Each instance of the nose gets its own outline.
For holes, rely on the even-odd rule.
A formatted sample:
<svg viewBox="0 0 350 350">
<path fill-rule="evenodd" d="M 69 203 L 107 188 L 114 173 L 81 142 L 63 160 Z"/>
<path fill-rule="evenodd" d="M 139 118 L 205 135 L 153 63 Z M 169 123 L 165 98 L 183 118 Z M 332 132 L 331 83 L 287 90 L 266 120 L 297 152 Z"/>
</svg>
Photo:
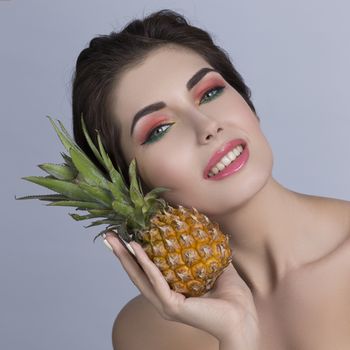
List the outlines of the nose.
<svg viewBox="0 0 350 350">
<path fill-rule="evenodd" d="M 188 104 L 186 102 L 182 101 L 181 105 L 178 109 L 178 114 L 184 116 L 185 121 L 191 128 L 195 133 L 198 143 L 202 145 L 210 143 L 218 137 L 218 133 L 223 131 L 223 127 L 220 118 L 216 118 L 212 115 L 210 115 L 198 109 L 198 107 L 193 105 L 192 103 Z"/>
<path fill-rule="evenodd" d="M 199 112 L 198 114 L 198 111 L 194 120 L 195 127 L 198 143 L 203 145 L 208 143 L 211 142 L 218 137 L 218 133 L 222 131 L 223 131 L 223 129 L 219 122 L 214 118 L 206 115 Z"/>
</svg>

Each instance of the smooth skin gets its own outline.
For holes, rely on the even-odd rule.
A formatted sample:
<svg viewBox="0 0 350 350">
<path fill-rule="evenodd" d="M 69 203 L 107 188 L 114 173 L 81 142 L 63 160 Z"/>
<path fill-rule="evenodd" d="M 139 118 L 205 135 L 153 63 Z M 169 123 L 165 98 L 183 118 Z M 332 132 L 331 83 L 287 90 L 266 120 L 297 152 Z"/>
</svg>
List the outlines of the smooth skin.
<svg viewBox="0 0 350 350">
<path fill-rule="evenodd" d="M 122 265 L 141 294 L 132 300 L 121 310 L 113 326 L 113 347 L 118 350 L 139 349 L 173 349 L 266 349 L 270 350 L 299 349 L 350 349 L 350 201 L 301 194 L 287 189 L 272 177 L 273 155 L 269 144 L 261 130 L 259 120 L 236 90 L 227 83 L 218 72 L 209 72 L 188 92 L 186 82 L 200 69 L 211 66 L 196 53 L 179 47 L 170 46 L 151 52 L 144 62 L 125 72 L 114 89 L 111 106 L 117 123 L 121 129 L 121 143 L 124 155 L 128 162 L 135 158 L 142 178 L 150 188 L 161 186 L 171 188 L 163 196 L 170 204 L 196 208 L 218 223 L 223 231 L 228 234 L 234 254 L 232 263 L 218 279 L 214 289 L 201 298 L 186 298 L 170 289 L 159 271 L 138 246 L 134 247 L 143 271 L 111 234 L 107 238 Z M 247 163 L 238 172 L 219 181 L 203 178 L 203 171 L 213 153 L 225 143 L 235 138 L 243 138 L 247 143 L 250 155 Z M 144 106 L 163 100 L 168 106 L 139 119 L 131 136 L 130 131 L 134 114 Z"/>
</svg>

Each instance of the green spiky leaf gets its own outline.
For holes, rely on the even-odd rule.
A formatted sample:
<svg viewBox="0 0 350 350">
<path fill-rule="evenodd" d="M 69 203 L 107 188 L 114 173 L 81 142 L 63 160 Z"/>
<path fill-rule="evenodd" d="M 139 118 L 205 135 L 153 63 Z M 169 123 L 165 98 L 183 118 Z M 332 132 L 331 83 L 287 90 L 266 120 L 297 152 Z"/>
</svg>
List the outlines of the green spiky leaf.
<svg viewBox="0 0 350 350">
<path fill-rule="evenodd" d="M 61 153 L 61 154 L 63 158 L 65 161 L 66 165 L 74 171 L 78 172 L 78 170 L 76 169 L 72 160 L 71 157 L 70 157 L 66 154 L 62 152 Z"/>
<path fill-rule="evenodd" d="M 136 170 L 136 162 L 134 158 L 130 163 L 129 168 L 130 187 L 129 194 L 130 192 L 130 197 L 136 208 L 140 208 L 142 207 L 144 203 L 144 199 L 138 185 Z"/>
<path fill-rule="evenodd" d="M 109 173 L 110 177 L 112 181 L 117 187 L 125 197 L 128 197 L 128 192 L 129 192 L 121 175 L 120 172 L 117 172 L 103 146 L 99 133 L 97 133 L 98 144 L 99 146 L 99 150 L 103 160 L 103 163 L 106 169 Z"/>
<path fill-rule="evenodd" d="M 31 199 L 37 199 L 45 201 L 58 201 L 65 200 L 68 198 L 60 194 L 49 194 L 47 195 L 32 195 L 20 197 L 15 197 L 16 200 Z"/>
<path fill-rule="evenodd" d="M 50 201 L 49 206 L 65 206 L 74 207 L 78 210 L 85 210 L 89 214 L 83 215 L 72 213 L 68 214 L 75 220 L 83 220 L 101 217 L 103 219 L 94 221 L 88 227 L 104 224 L 110 225 L 103 232 L 116 227 L 120 236 L 127 242 L 133 239 L 137 239 L 136 235 L 147 227 L 150 218 L 161 208 L 165 206 L 165 201 L 158 198 L 161 193 L 170 189 L 158 187 L 154 189 L 144 196 L 142 191 L 141 180 L 137 174 L 136 159 L 131 160 L 128 171 L 130 188 L 127 187 L 125 179 L 118 165 L 116 170 L 109 156 L 105 150 L 98 131 L 96 129 L 98 148 L 88 134 L 86 126 L 81 114 L 81 121 L 84 134 L 88 144 L 96 158 L 108 172 L 111 182 L 74 141 L 60 121 L 57 126 L 53 119 L 48 117 L 63 145 L 70 154 L 61 153 L 66 164 L 59 164 L 45 163 L 38 166 L 50 175 L 45 177 L 32 176 L 21 178 L 47 188 L 58 193 L 50 195 L 38 195 L 22 197 L 17 199 L 36 199 Z"/>
<path fill-rule="evenodd" d="M 112 194 L 115 200 L 119 201 L 117 202 L 122 202 L 129 205 L 131 204 L 130 201 L 127 196 L 123 195 L 123 194 L 118 187 L 118 186 L 113 183 L 109 182 L 108 184 L 108 188 Z"/>
<path fill-rule="evenodd" d="M 97 217 L 91 214 L 85 215 L 81 215 L 73 213 L 69 213 L 69 214 L 74 220 L 79 221 L 89 219 Z"/>
<path fill-rule="evenodd" d="M 108 189 L 107 181 L 108 181 L 102 173 L 92 162 L 86 155 L 71 147 L 69 151 L 73 162 L 75 166 L 78 170 L 80 174 L 88 184 L 90 184 L 94 186 L 98 186 L 103 188 Z"/>
<path fill-rule="evenodd" d="M 78 182 L 78 187 L 85 193 L 92 198 L 93 198 L 102 204 L 106 207 L 109 208 L 111 207 L 111 203 L 113 199 L 109 191 L 108 192 L 102 188 L 97 186 L 93 186 L 85 183 L 83 182 Z"/>
<path fill-rule="evenodd" d="M 112 206 L 116 213 L 123 217 L 124 217 L 127 219 L 132 217 L 134 213 L 134 210 L 129 206 L 117 201 L 113 201 Z"/>
<path fill-rule="evenodd" d="M 75 178 L 77 174 L 76 170 L 69 167 L 69 166 L 65 164 L 61 164 L 44 163 L 37 166 L 47 173 L 53 176 L 57 179 L 69 181 L 74 179 Z"/>
<path fill-rule="evenodd" d="M 65 200 L 61 201 L 57 201 L 52 203 L 47 204 L 47 206 L 61 206 L 76 207 L 80 208 L 84 210 L 89 209 L 99 209 L 101 208 L 101 204 L 94 202 L 78 201 L 74 201 Z"/>
<path fill-rule="evenodd" d="M 74 141 L 70 136 L 66 130 L 63 125 L 60 121 L 58 121 L 61 127 L 62 131 L 61 131 L 50 116 L 47 116 L 47 117 L 50 121 L 63 145 L 69 153 L 69 149 L 71 148 L 75 148 L 78 151 L 82 152 L 82 150 L 80 148 Z"/>
<path fill-rule="evenodd" d="M 151 199 L 155 199 L 158 198 L 161 193 L 171 190 L 168 188 L 162 187 L 158 187 L 153 189 L 149 192 L 148 192 L 144 198 L 144 199 L 146 202 Z"/>
<path fill-rule="evenodd" d="M 94 221 L 90 224 L 87 226 L 84 227 L 87 228 L 103 224 L 109 224 L 114 225 L 116 224 L 116 220 L 104 219 L 102 220 L 98 220 Z"/>
<path fill-rule="evenodd" d="M 105 166 L 105 165 L 100 153 L 98 151 L 96 147 L 91 139 L 89 135 L 83 118 L 83 114 L 81 114 L 81 123 L 84 135 L 89 146 L 96 158 L 101 164 L 101 165 Z"/>
<path fill-rule="evenodd" d="M 114 217 L 115 215 L 115 214 L 114 210 L 110 209 L 92 209 L 88 210 L 88 212 L 94 215 L 101 217 Z"/>
<path fill-rule="evenodd" d="M 93 196 L 87 194 L 76 184 L 61 180 L 59 180 L 47 177 L 31 176 L 26 177 L 21 178 L 23 179 L 32 182 L 61 194 L 71 199 L 76 200 L 91 201 L 93 198 Z"/>
</svg>

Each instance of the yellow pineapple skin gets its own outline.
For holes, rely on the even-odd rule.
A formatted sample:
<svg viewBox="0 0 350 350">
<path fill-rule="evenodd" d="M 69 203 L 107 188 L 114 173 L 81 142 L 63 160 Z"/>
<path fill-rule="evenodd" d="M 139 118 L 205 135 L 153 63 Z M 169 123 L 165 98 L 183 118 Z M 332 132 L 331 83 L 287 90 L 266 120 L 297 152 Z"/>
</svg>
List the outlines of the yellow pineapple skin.
<svg viewBox="0 0 350 350">
<path fill-rule="evenodd" d="M 148 256 L 160 270 L 168 283 L 173 290 L 182 294 L 187 297 L 200 296 L 208 292 L 213 286 L 217 278 L 232 261 L 232 251 L 229 244 L 229 237 L 220 231 L 218 224 L 210 221 L 206 216 L 200 213 L 194 208 L 189 209 L 181 206 L 174 208 L 168 205 L 165 209 L 156 213 L 151 219 L 149 229 L 139 232 L 139 239 L 142 246 Z"/>
</svg>

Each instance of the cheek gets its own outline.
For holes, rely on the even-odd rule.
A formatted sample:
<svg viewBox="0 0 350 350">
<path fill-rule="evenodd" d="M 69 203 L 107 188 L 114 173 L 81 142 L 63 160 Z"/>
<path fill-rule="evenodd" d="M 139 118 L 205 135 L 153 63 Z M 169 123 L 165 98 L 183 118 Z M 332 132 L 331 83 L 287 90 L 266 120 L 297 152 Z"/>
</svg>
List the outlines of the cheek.
<svg viewBox="0 0 350 350">
<path fill-rule="evenodd" d="M 191 173 L 190 168 L 193 163 L 188 155 L 192 152 L 181 152 L 178 147 L 176 152 L 166 152 L 163 147 L 158 147 L 157 151 L 152 152 L 151 156 L 146 156 L 140 157 L 139 166 L 140 172 L 142 177 L 149 187 L 157 187 L 161 186 L 175 188 L 182 188 L 186 182 L 191 180 Z"/>
</svg>

